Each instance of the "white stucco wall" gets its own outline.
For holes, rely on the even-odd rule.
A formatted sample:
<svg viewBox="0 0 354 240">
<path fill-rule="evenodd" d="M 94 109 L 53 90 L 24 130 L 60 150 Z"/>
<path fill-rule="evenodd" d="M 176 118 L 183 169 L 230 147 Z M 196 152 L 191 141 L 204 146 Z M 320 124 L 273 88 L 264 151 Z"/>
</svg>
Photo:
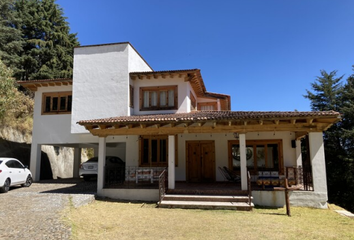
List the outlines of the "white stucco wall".
<svg viewBox="0 0 354 240">
<path fill-rule="evenodd" d="M 99 189 L 97 193 L 98 196 L 105 197 L 113 199 L 127 200 L 136 201 L 142 201 L 157 202 L 159 199 L 159 190 L 157 189 Z"/>
<path fill-rule="evenodd" d="M 54 114 L 42 115 L 41 111 L 42 107 L 42 97 L 43 93 L 48 92 L 63 92 L 72 91 L 72 86 L 58 86 L 56 87 L 40 87 L 35 93 L 34 103 L 33 124 L 32 143 L 48 145 L 55 144 L 67 144 L 84 142 L 87 143 L 94 142 L 98 142 L 98 139 L 90 134 L 73 135 L 70 133 L 71 123 L 71 114 Z"/>
<path fill-rule="evenodd" d="M 132 72 L 148 72 L 153 71 L 153 70 L 135 50 L 136 49 L 132 48 L 129 44 L 128 49 L 128 58 L 129 60 L 128 65 L 128 69 L 129 73 Z M 127 115 L 133 115 L 134 113 L 134 108 L 130 108 L 128 103 L 127 108 L 128 106 L 128 110 L 129 114 Z M 132 85 L 134 88 L 134 81 L 130 79 L 127 91 L 129 91 L 129 85 Z M 137 108 L 139 107 L 138 103 L 134 103 L 134 107 Z"/>
</svg>

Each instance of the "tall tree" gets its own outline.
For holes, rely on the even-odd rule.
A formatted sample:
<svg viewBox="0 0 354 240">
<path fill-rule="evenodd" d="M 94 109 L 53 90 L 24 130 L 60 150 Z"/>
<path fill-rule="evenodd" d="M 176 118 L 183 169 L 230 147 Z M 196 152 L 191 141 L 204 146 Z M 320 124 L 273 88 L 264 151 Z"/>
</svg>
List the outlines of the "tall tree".
<svg viewBox="0 0 354 240">
<path fill-rule="evenodd" d="M 13 78 L 12 77 L 12 73 L 11 69 L 7 67 L 0 60 L 0 113 L 0 120 L 2 119 L 7 111 L 7 110 L 11 108 L 15 101 L 15 95 L 17 90 L 15 87 L 15 83 Z"/>
<path fill-rule="evenodd" d="M 341 81 L 344 76 L 336 77 L 337 71 L 328 72 L 321 70 L 321 77 L 317 77 L 316 82 L 311 84 L 314 93 L 308 90 L 306 96 L 311 102 L 311 110 L 318 111 L 334 110 L 342 113 L 342 121 L 335 124 L 324 133 L 325 156 L 326 160 L 327 178 L 329 201 L 337 204 L 350 210 L 354 210 L 354 197 L 352 193 L 354 190 L 354 166 L 353 162 L 354 152 L 353 138 L 354 134 L 354 75 L 350 76 L 347 80 L 347 82 L 343 87 Z"/>
<path fill-rule="evenodd" d="M 22 46 L 24 42 L 21 36 L 21 31 L 15 27 L 19 24 L 20 20 L 18 17 L 17 12 L 14 8 L 14 0 L 0 0 L 0 58 L 6 66 L 11 68 L 13 71 L 18 72 L 20 67 L 19 67 L 21 63 L 21 59 L 20 55 L 22 50 Z"/>
<path fill-rule="evenodd" d="M 17 0 L 15 3 L 15 8 L 22 20 L 18 27 L 21 31 L 23 37 L 25 41 L 22 54 L 22 71 L 15 72 L 15 77 L 22 80 L 35 79 L 70 78 L 72 76 L 73 54 L 73 48 L 79 44 L 75 34 L 70 33 L 70 29 L 68 23 L 63 15 L 63 10 L 55 2 L 55 0 Z"/>
<path fill-rule="evenodd" d="M 338 98 L 342 90 L 341 81 L 343 76 L 336 78 L 337 71 L 333 71 L 328 74 L 325 70 L 321 70 L 321 76 L 316 77 L 316 82 L 312 83 L 311 86 L 315 93 L 313 93 L 306 89 L 307 93 L 304 98 L 308 98 L 311 102 L 311 107 L 313 111 L 322 111 L 333 110 L 338 111 L 338 108 L 341 102 Z"/>
</svg>

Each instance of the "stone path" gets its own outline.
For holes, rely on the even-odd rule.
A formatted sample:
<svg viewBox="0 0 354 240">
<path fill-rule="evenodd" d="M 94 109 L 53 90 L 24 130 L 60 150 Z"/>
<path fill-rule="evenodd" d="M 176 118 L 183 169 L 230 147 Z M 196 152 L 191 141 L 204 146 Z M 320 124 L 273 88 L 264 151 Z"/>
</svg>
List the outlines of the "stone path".
<svg viewBox="0 0 354 240">
<path fill-rule="evenodd" d="M 71 233 L 71 228 L 62 222 L 62 218 L 61 211 L 72 204 L 75 207 L 92 202 L 97 188 L 96 182 L 87 182 L 77 179 L 59 179 L 61 180 L 42 181 L 38 183 L 34 183 L 28 188 L 15 187 L 10 189 L 9 193 L 0 194 L 0 239 L 4 240 L 11 239 L 31 240 L 54 239 L 70 239 Z"/>
</svg>

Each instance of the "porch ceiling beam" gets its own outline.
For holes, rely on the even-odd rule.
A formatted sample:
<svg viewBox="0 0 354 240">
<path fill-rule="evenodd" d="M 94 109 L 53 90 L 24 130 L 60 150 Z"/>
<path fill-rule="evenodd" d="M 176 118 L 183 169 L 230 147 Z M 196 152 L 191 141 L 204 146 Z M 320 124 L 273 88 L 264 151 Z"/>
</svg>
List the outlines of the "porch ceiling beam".
<svg viewBox="0 0 354 240">
<path fill-rule="evenodd" d="M 295 135 L 295 139 L 298 140 L 302 139 L 304 137 L 309 133 L 307 132 L 296 132 Z"/>
<path fill-rule="evenodd" d="M 98 125 L 100 129 L 106 129 L 107 127 L 107 125 L 103 124 L 99 124 L 101 125 Z"/>
<path fill-rule="evenodd" d="M 310 125 L 306 123 L 296 123 L 295 125 L 290 123 L 285 124 L 261 125 L 257 124 L 251 125 L 235 125 L 229 126 L 226 124 L 218 124 L 214 126 L 213 123 L 204 125 L 200 127 L 196 126 L 192 126 L 192 124 L 185 123 L 181 123 L 176 126 L 167 126 L 161 127 L 157 124 L 153 124 L 148 127 L 141 128 L 141 126 L 139 127 L 132 128 L 132 124 L 128 125 L 126 127 L 116 128 L 115 124 L 113 128 L 108 129 L 107 127 L 112 125 L 99 125 L 99 129 L 97 125 L 86 126 L 86 129 L 90 131 L 94 135 L 98 136 L 121 135 L 171 135 L 187 133 L 217 133 L 240 132 L 263 132 L 286 131 L 297 132 L 301 133 L 300 137 L 303 136 L 303 133 L 312 132 L 318 132 L 323 131 L 329 125 L 326 123 L 318 123 Z"/>
<path fill-rule="evenodd" d="M 314 120 L 315 119 L 308 119 L 305 121 L 309 124 L 312 124 Z"/>
</svg>

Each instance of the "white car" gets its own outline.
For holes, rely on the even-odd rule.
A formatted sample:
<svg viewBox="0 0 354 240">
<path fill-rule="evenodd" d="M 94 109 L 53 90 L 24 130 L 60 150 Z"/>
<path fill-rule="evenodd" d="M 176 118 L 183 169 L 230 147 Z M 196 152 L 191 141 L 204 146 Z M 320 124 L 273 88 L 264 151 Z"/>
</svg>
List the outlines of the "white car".
<svg viewBox="0 0 354 240">
<path fill-rule="evenodd" d="M 25 166 L 18 160 L 14 158 L 0 158 L 0 192 L 5 193 L 9 191 L 10 187 L 16 185 L 20 185 L 24 187 L 29 187 L 32 183 L 32 175 L 29 169 Z"/>
</svg>

